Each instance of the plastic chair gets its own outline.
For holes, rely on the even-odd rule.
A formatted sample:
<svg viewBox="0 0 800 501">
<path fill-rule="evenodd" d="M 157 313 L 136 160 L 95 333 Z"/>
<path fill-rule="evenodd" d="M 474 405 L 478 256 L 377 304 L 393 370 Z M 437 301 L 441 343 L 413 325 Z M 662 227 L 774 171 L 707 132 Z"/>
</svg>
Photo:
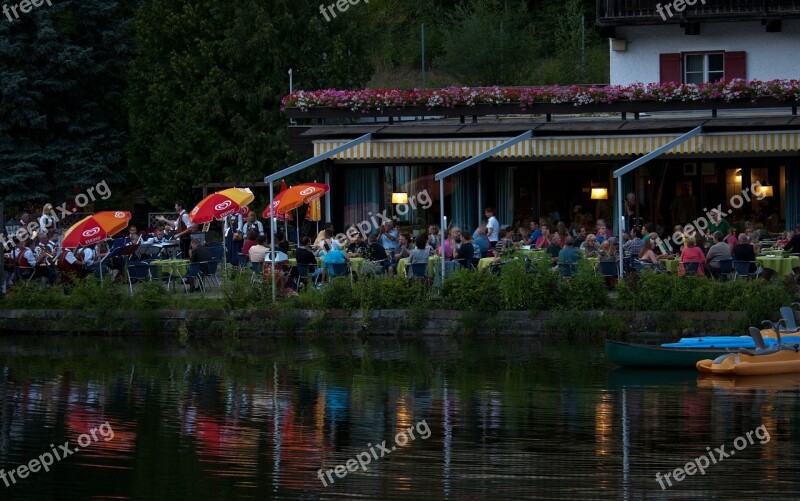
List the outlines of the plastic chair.
<svg viewBox="0 0 800 501">
<path fill-rule="evenodd" d="M 352 274 L 349 267 L 348 263 L 330 263 L 325 265 L 329 278 L 340 277 L 349 274 L 352 282 Z"/>
<path fill-rule="evenodd" d="M 427 263 L 414 263 L 406 265 L 406 276 L 409 278 L 420 279 L 424 279 L 428 278 L 427 271 Z"/>
<path fill-rule="evenodd" d="M 264 262 L 250 262 L 249 265 L 252 273 L 251 280 L 254 283 L 262 279 L 264 271 Z M 242 263 L 242 261 L 239 262 Z"/>
<path fill-rule="evenodd" d="M 316 265 L 306 264 L 298 264 L 297 267 L 298 274 L 295 280 L 295 289 L 299 291 L 300 283 L 302 282 L 307 283 L 309 279 L 313 278 L 315 287 L 319 282 L 319 276 L 313 277 L 313 274 L 316 270 Z"/>
<path fill-rule="evenodd" d="M 684 276 L 694 276 L 698 275 L 700 262 L 685 262 L 687 263 L 682 263 L 678 266 L 683 266 L 684 270 Z"/>
<path fill-rule="evenodd" d="M 724 259 L 719 261 L 719 269 L 718 276 L 720 280 L 725 281 L 729 279 L 730 275 L 733 271 L 733 259 Z"/>
<path fill-rule="evenodd" d="M 600 272 L 603 277 L 609 277 L 614 278 L 618 277 L 618 261 L 606 261 L 600 260 L 599 263 Z"/>
<path fill-rule="evenodd" d="M 572 263 L 558 262 L 558 268 L 559 272 L 562 278 L 571 278 L 575 273 L 577 269 L 577 263 Z"/>
<path fill-rule="evenodd" d="M 140 283 L 152 281 L 151 265 L 146 262 L 129 261 L 126 266 L 126 274 L 128 279 L 130 292 L 133 293 L 133 283 Z"/>
<path fill-rule="evenodd" d="M 205 281 L 209 281 L 213 280 L 217 287 L 220 287 L 221 285 L 217 276 L 217 272 L 219 265 L 219 261 L 215 259 L 214 260 L 207 262 L 207 266 L 208 272 L 206 273 L 201 272 L 202 279 Z"/>
<path fill-rule="evenodd" d="M 748 278 L 752 278 L 760 276 L 759 275 L 756 261 L 733 261 L 732 263 L 735 271 L 734 275 L 734 279 L 741 277 Z"/>
</svg>

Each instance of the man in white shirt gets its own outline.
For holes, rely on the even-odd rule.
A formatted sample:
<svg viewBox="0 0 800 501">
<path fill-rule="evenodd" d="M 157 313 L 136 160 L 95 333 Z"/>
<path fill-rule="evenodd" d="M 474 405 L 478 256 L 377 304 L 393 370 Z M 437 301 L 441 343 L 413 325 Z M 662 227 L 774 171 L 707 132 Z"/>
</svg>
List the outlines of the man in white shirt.
<svg viewBox="0 0 800 501">
<path fill-rule="evenodd" d="M 82 259 L 88 269 L 90 267 L 94 264 L 95 256 L 95 252 L 92 246 L 86 247 L 82 250 L 83 259 Z"/>
<path fill-rule="evenodd" d="M 495 247 L 500 237 L 500 224 L 495 216 L 495 212 L 493 208 L 487 207 L 485 210 L 485 216 L 487 220 L 487 236 L 489 240 L 491 248 Z"/>
</svg>

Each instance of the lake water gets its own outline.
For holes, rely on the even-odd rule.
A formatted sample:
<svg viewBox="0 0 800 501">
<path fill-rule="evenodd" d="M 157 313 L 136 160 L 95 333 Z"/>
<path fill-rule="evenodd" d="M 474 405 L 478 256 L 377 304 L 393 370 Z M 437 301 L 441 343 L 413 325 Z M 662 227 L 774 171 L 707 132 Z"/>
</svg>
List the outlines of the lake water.
<svg viewBox="0 0 800 501">
<path fill-rule="evenodd" d="M 604 359 L 602 344 L 505 339 L 369 340 L 228 340 L 182 344 L 175 339 L 5 337 L 0 345 L 0 465 L 6 474 L 0 482 L 0 499 L 114 500 L 335 499 L 683 499 L 788 499 L 800 492 L 800 462 L 798 458 L 800 376 L 752 381 L 707 380 L 692 371 L 652 372 L 614 370 Z M 64 446 L 82 449 L 58 460 Z M 677 482 L 674 470 L 683 467 L 689 475 Z M 39 471 L 32 473 L 16 470 L 23 463 Z M 661 472 L 663 491 L 655 476 Z M 40 462 L 52 462 L 44 472 Z"/>
</svg>

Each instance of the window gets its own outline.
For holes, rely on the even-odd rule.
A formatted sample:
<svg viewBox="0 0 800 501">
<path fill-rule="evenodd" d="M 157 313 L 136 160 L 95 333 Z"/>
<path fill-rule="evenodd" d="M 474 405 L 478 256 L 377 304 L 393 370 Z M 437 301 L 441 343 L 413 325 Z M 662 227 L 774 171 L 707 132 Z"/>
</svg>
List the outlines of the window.
<svg viewBox="0 0 800 501">
<path fill-rule="evenodd" d="M 690 54 L 685 56 L 685 65 L 684 82 L 696 84 L 715 82 L 724 78 L 724 53 L 712 53 L 710 54 Z"/>
</svg>

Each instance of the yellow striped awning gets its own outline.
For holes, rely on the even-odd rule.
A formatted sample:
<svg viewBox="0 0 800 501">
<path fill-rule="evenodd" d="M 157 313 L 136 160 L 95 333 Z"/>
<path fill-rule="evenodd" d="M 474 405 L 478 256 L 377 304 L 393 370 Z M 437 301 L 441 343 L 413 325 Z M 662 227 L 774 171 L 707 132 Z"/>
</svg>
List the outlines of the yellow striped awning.
<svg viewBox="0 0 800 501">
<path fill-rule="evenodd" d="M 498 153 L 494 158 L 506 158 L 521 159 L 571 157 L 608 157 L 646 154 L 679 137 L 679 135 L 642 135 L 634 136 L 546 137 L 524 140 Z M 503 138 L 482 139 L 478 138 L 463 139 L 430 139 L 380 140 L 362 143 L 333 157 L 336 160 L 420 160 L 427 159 L 457 160 L 473 157 L 507 141 Z M 733 133 L 705 134 L 694 137 L 667 153 L 667 155 L 684 155 L 724 153 L 793 152 L 800 150 L 800 132 L 770 132 L 766 133 Z M 346 140 L 316 140 L 314 144 L 314 155 L 320 155 L 346 143 Z"/>
</svg>

